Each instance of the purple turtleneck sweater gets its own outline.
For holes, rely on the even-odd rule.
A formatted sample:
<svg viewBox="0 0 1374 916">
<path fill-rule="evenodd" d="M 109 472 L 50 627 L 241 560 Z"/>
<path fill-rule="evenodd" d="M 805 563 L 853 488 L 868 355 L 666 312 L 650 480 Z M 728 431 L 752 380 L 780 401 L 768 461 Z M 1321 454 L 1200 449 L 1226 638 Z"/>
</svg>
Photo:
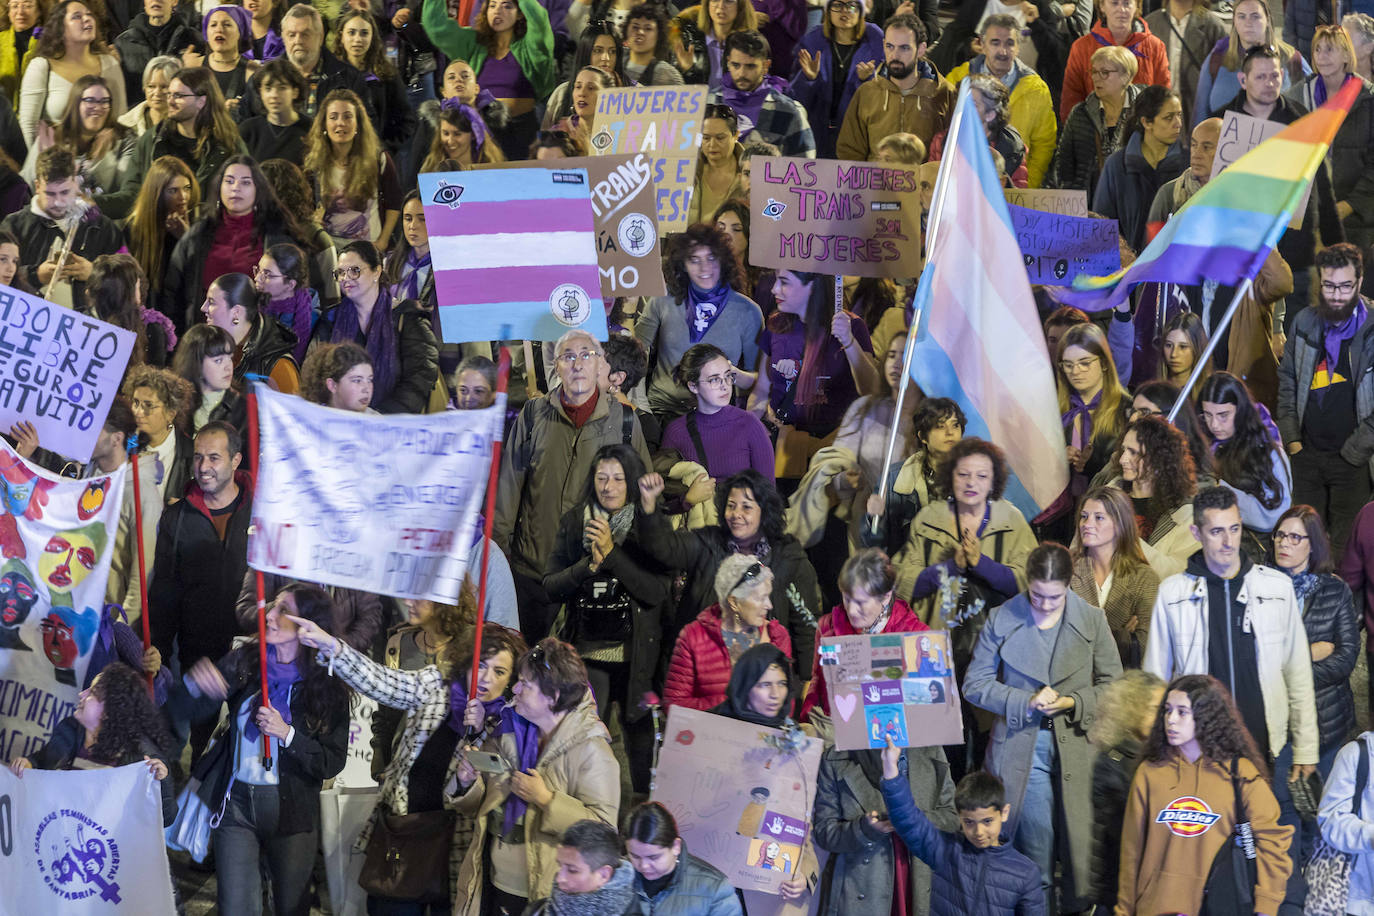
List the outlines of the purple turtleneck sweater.
<svg viewBox="0 0 1374 916">
<path fill-rule="evenodd" d="M 722 480 L 742 470 L 752 467 L 770 481 L 774 481 L 774 451 L 768 432 L 759 419 L 747 411 L 728 404 L 712 415 L 697 414 L 697 423 L 701 441 L 709 457 L 708 469 L 713 479 Z M 685 459 L 701 463 L 683 416 L 671 421 L 665 431 L 661 447 L 678 451 Z"/>
</svg>

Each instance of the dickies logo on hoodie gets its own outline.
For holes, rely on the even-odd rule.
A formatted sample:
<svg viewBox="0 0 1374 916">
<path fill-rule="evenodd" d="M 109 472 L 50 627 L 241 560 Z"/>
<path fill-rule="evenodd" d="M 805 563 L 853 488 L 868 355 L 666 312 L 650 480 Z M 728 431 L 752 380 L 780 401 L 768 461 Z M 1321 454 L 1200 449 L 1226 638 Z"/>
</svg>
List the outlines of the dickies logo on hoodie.
<svg viewBox="0 0 1374 916">
<path fill-rule="evenodd" d="M 1212 811 L 1205 801 L 1197 797 L 1185 796 L 1174 800 L 1158 812 L 1155 822 L 1164 825 L 1174 834 L 1181 837 L 1192 838 L 1205 834 L 1216 821 L 1220 819 L 1220 815 Z"/>
</svg>

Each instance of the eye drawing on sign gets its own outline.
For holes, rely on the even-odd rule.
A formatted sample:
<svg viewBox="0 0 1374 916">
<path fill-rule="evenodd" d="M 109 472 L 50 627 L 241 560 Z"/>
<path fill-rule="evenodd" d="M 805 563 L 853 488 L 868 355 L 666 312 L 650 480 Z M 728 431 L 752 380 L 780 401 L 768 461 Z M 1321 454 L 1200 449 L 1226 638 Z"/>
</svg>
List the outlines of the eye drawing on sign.
<svg viewBox="0 0 1374 916">
<path fill-rule="evenodd" d="M 20 635 L 20 629 L 30 616 L 39 596 L 32 574 L 20 560 L 9 560 L 0 570 L 0 648 L 21 651 L 32 651 L 31 647 L 23 642 Z"/>
<path fill-rule="evenodd" d="M 447 205 L 451 210 L 460 208 L 460 199 L 464 192 L 464 188 L 441 180 L 431 202 L 431 203 Z"/>
</svg>

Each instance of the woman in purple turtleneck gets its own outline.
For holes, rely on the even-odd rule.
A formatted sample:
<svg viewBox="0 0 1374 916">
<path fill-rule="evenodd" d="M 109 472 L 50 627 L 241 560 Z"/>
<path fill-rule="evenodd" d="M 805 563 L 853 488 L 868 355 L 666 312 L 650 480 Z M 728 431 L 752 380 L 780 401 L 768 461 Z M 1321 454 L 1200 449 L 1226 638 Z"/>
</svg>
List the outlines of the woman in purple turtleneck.
<svg viewBox="0 0 1374 916">
<path fill-rule="evenodd" d="M 675 381 L 696 396 L 696 407 L 687 414 L 671 421 L 665 431 L 661 447 L 676 450 L 685 458 L 703 465 L 712 479 L 725 479 L 746 468 L 753 468 L 771 482 L 774 478 L 774 450 L 767 430 L 756 416 L 730 403 L 734 392 L 734 369 L 724 352 L 713 344 L 698 343 L 687 349 L 674 373 Z"/>
</svg>

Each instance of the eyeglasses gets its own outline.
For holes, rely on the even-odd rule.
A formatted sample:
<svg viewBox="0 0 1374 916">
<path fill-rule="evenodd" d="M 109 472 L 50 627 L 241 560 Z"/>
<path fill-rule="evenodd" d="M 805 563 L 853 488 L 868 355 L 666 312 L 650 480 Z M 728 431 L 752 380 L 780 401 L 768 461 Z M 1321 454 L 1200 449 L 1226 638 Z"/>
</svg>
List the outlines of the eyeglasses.
<svg viewBox="0 0 1374 916">
<path fill-rule="evenodd" d="M 580 361 L 585 364 L 589 364 L 593 360 L 597 359 L 600 355 L 597 351 L 585 350 L 580 352 L 566 351 L 557 355 L 556 360 L 565 367 L 571 367 Z"/>
<path fill-rule="evenodd" d="M 90 97 L 84 96 L 79 98 L 80 104 L 97 107 L 112 107 L 112 99 L 108 97 Z"/>
<path fill-rule="evenodd" d="M 1331 293 L 1341 295 L 1347 295 L 1353 292 L 1356 287 L 1356 283 L 1352 281 L 1338 284 L 1326 281 L 1321 281 L 1321 288 L 1323 292 Z"/>
<path fill-rule="evenodd" d="M 747 583 L 761 575 L 763 567 L 761 562 L 755 561 L 748 567 L 727 593 L 727 596 L 732 595 Z"/>
<path fill-rule="evenodd" d="M 162 404 L 156 401 L 135 399 L 131 401 L 130 406 L 134 412 L 145 413 L 149 413 L 162 408 Z"/>
<path fill-rule="evenodd" d="M 1309 535 L 1292 533 L 1288 532 L 1276 531 L 1274 535 L 1275 544 L 1280 544 L 1289 543 L 1295 546 L 1300 545 L 1303 541 L 1311 539 Z"/>
<path fill-rule="evenodd" d="M 846 0 L 832 0 L 827 6 L 827 10 L 831 12 L 851 12 L 856 13 L 860 12 L 862 8 L 860 4 L 856 2 L 846 2 Z"/>
<path fill-rule="evenodd" d="M 1099 362 L 1100 357 L 1092 356 L 1075 361 L 1063 360 L 1059 361 L 1059 367 L 1067 376 L 1078 372 L 1085 372 L 1091 369 L 1095 364 Z"/>
<path fill-rule="evenodd" d="M 737 375 L 735 371 L 730 371 L 724 374 L 710 376 L 700 380 L 707 385 L 718 388 L 725 389 L 733 387 L 736 381 Z"/>
<path fill-rule="evenodd" d="M 1091 77 L 1104 80 L 1119 74 L 1124 76 L 1124 71 L 1114 68 L 1098 68 L 1090 70 Z"/>
<path fill-rule="evenodd" d="M 333 275 L 336 280 L 341 280 L 346 278 L 352 280 L 358 280 L 362 273 L 362 268 L 358 266 L 350 266 L 337 269 L 333 271 Z"/>
</svg>

